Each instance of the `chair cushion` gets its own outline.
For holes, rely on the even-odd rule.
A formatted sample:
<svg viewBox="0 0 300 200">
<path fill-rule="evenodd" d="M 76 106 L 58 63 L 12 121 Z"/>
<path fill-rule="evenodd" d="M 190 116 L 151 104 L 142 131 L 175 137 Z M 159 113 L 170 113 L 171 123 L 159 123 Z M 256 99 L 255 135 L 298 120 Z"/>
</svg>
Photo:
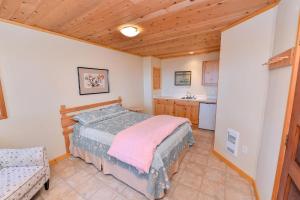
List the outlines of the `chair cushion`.
<svg viewBox="0 0 300 200">
<path fill-rule="evenodd" d="M 43 177 L 47 174 L 47 167 L 39 166 L 31 166 L 29 167 L 14 167 L 4 168 L 0 170 L 0 199 L 20 199 L 24 195 Z"/>
<path fill-rule="evenodd" d="M 34 148 L 14 149 L 0 149 L 0 165 L 2 168 L 9 167 L 18 167 L 37 166 L 43 166 L 47 163 L 47 159 L 45 153 L 45 149 L 42 147 L 34 147 Z"/>
</svg>

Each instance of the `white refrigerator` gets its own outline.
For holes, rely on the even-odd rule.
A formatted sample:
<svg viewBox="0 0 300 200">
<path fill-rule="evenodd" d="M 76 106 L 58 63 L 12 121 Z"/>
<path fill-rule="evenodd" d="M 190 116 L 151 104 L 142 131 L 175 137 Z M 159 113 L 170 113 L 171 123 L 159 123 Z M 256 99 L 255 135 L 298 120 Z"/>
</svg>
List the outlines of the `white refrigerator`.
<svg viewBox="0 0 300 200">
<path fill-rule="evenodd" d="M 216 104 L 214 103 L 200 103 L 199 114 L 199 128 L 204 129 L 211 130 L 215 130 L 216 116 Z"/>
</svg>

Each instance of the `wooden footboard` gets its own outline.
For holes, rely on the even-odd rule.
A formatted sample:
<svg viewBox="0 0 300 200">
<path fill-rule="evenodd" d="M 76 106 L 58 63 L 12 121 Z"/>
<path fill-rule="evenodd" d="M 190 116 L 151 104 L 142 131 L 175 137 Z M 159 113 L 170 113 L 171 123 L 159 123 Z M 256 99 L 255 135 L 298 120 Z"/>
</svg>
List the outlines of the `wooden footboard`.
<svg viewBox="0 0 300 200">
<path fill-rule="evenodd" d="M 122 104 L 122 100 L 120 96 L 119 98 L 114 100 L 85 105 L 73 107 L 66 107 L 65 105 L 61 105 L 60 108 L 61 120 L 61 124 L 65 141 L 66 152 L 69 153 L 70 153 L 70 134 L 74 133 L 73 132 L 73 126 L 76 122 L 77 123 L 74 119 L 73 121 L 74 113 L 78 114 L 78 113 L 96 108 L 105 106 L 113 104 Z"/>
</svg>

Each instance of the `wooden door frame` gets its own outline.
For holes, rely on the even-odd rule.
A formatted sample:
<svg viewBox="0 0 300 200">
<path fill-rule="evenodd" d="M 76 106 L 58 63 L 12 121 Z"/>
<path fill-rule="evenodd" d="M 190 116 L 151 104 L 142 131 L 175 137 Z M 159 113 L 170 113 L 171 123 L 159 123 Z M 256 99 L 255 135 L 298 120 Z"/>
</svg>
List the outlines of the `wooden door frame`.
<svg viewBox="0 0 300 200">
<path fill-rule="evenodd" d="M 297 79 L 299 71 L 300 51 L 300 15 L 299 13 L 298 24 L 298 29 L 296 42 L 295 46 L 294 57 L 292 65 L 292 70 L 290 83 L 288 99 L 286 109 L 284 125 L 282 135 L 279 154 L 277 167 L 275 179 L 274 183 L 272 196 L 272 200 L 277 200 L 278 193 L 279 191 L 280 181 L 282 173 L 284 161 L 285 160 L 286 142 L 289 131 L 290 124 L 291 120 L 292 111 L 293 107 L 296 88 Z"/>
<path fill-rule="evenodd" d="M 0 120 L 2 119 L 6 119 L 7 117 L 7 113 L 5 103 L 3 91 L 1 83 L 1 78 L 0 80 Z"/>
</svg>

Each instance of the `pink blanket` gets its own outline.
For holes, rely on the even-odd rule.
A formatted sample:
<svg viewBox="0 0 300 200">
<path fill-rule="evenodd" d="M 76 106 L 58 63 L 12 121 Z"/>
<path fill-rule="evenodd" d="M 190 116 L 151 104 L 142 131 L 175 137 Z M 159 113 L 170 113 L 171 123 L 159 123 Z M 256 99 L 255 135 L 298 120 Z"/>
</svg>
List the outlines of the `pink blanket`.
<svg viewBox="0 0 300 200">
<path fill-rule="evenodd" d="M 165 115 L 158 115 L 136 124 L 122 131 L 116 135 L 110 148 L 108 154 L 126 163 L 131 165 L 144 172 L 148 173 L 151 165 L 156 147 L 168 136 L 180 125 L 188 121 L 188 119 L 184 118 Z"/>
</svg>

